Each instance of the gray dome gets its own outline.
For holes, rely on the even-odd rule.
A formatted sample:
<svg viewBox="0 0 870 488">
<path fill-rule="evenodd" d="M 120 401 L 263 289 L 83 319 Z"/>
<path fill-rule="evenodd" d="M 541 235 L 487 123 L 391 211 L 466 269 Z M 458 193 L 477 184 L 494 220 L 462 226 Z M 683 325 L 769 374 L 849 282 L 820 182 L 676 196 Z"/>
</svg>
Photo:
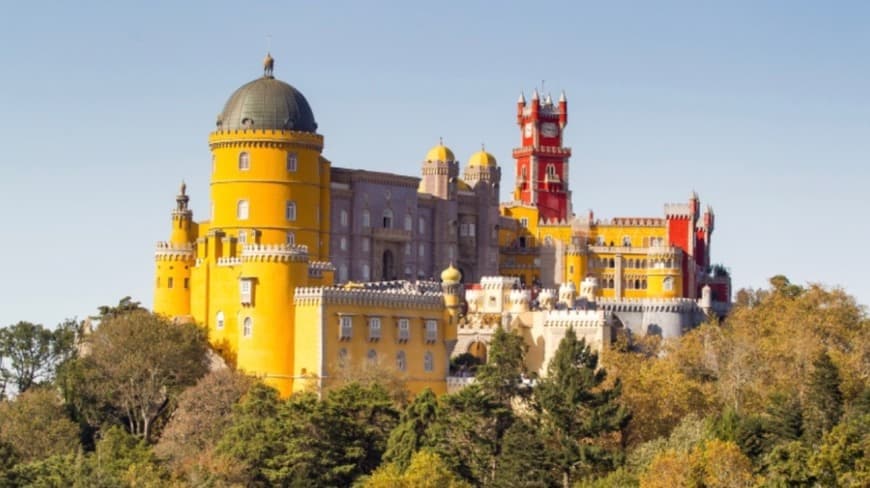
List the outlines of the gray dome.
<svg viewBox="0 0 870 488">
<path fill-rule="evenodd" d="M 250 82 L 242 86 L 231 95 L 217 121 L 217 130 L 258 129 L 292 130 L 315 133 L 317 126 L 312 111 L 305 97 L 291 85 L 273 78 L 269 69 L 264 77 Z"/>
</svg>

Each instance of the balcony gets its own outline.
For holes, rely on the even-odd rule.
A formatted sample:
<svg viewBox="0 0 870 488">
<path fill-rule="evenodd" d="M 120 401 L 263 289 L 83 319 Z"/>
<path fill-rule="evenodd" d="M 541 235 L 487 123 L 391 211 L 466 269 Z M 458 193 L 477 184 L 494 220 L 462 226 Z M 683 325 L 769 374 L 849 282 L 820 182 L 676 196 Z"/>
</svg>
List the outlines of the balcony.
<svg viewBox="0 0 870 488">
<path fill-rule="evenodd" d="M 402 229 L 388 228 L 372 228 L 372 234 L 373 238 L 383 241 L 402 242 L 411 242 L 411 231 Z"/>
</svg>

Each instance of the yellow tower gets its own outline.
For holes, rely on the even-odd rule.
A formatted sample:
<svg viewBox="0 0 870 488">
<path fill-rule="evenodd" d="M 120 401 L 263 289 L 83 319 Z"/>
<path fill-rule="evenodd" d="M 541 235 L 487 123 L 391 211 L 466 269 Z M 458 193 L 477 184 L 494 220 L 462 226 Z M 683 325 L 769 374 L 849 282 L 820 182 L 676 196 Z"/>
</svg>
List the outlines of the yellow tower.
<svg viewBox="0 0 870 488">
<path fill-rule="evenodd" d="M 317 125 L 310 107 L 303 95 L 290 85 L 274 78 L 272 72 L 274 62 L 270 55 L 266 57 L 263 77 L 244 85 L 233 93 L 217 120 L 217 129 L 209 137 L 213 163 L 211 183 L 212 213 L 210 227 L 236 238 L 239 244 L 290 244 L 305 245 L 311 258 L 315 260 L 329 260 L 329 162 L 321 156 L 323 137 L 316 133 Z"/>
<path fill-rule="evenodd" d="M 176 198 L 176 207 L 172 213 L 172 227 L 169 241 L 163 242 L 158 242 L 155 253 L 156 269 L 155 298 L 155 310 L 173 318 L 190 317 L 190 287 L 191 269 L 194 263 L 194 250 L 192 242 L 195 236 L 196 225 L 192 220 L 192 211 L 188 208 L 189 198 L 186 193 L 186 186 L 183 182 Z"/>
<path fill-rule="evenodd" d="M 463 289 L 461 282 L 462 276 L 461 272 L 451 264 L 441 274 L 443 297 L 445 309 L 445 342 L 455 342 L 457 335 L 457 331 L 460 313 L 461 313 L 462 299 L 461 293 Z"/>
</svg>

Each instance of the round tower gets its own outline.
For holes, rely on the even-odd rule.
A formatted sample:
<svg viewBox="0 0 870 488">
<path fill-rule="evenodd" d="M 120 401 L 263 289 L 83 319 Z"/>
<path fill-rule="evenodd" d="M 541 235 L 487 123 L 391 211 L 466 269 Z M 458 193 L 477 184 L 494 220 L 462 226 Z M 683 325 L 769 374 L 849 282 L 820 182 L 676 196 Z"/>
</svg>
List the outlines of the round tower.
<svg viewBox="0 0 870 488">
<path fill-rule="evenodd" d="M 273 77 L 274 59 L 266 57 L 263 76 L 242 86 L 232 94 L 217 119 L 216 130 L 208 137 L 213 159 L 211 183 L 212 216 L 210 226 L 238 239 L 241 245 L 251 243 L 255 232 L 259 235 L 259 244 L 304 244 L 313 260 L 327 261 L 329 252 L 329 205 L 330 163 L 321 156 L 324 137 L 316 133 L 317 127 L 313 113 L 305 97 L 293 87 Z"/>
<path fill-rule="evenodd" d="M 448 341 L 448 348 L 453 346 L 457 338 L 458 330 L 458 324 L 461 312 L 462 302 L 462 292 L 463 286 L 461 282 L 462 276 L 461 272 L 451 264 L 441 273 L 443 297 L 445 308 L 445 340 Z"/>
<path fill-rule="evenodd" d="M 190 294 L 191 282 L 191 269 L 194 263 L 194 253 L 195 225 L 192 220 L 192 211 L 188 208 L 189 197 L 186 193 L 186 185 L 182 183 L 176 199 L 176 207 L 172 212 L 172 227 L 169 241 L 158 242 L 155 251 L 156 276 L 154 298 L 154 311 L 172 318 L 185 318 L 190 316 L 191 310 Z"/>
</svg>

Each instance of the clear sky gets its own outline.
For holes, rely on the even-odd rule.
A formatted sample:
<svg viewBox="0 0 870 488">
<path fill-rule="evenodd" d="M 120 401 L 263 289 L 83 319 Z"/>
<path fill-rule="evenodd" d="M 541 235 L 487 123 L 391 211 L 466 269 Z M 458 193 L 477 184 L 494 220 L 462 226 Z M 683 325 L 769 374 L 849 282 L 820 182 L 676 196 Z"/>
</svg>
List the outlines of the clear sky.
<svg viewBox="0 0 870 488">
<path fill-rule="evenodd" d="M 575 212 L 592 208 L 598 217 L 661 216 L 664 202 L 684 202 L 693 188 L 717 213 L 712 259 L 731 268 L 735 288 L 765 286 L 767 277 L 784 273 L 794 282 L 842 286 L 864 304 L 870 303 L 867 258 L 870 167 L 870 2 L 769 1 L 445 2 L 221 2 L 4 2 L 0 8 L 0 143 L 0 221 L 3 225 L 0 326 L 23 319 L 53 325 L 66 317 L 82 317 L 128 294 L 151 306 L 154 242 L 169 237 L 170 213 L 180 181 L 186 179 L 196 218 L 207 216 L 210 157 L 206 140 L 226 99 L 237 87 L 261 75 L 261 62 L 270 42 L 277 76 L 305 93 L 327 144 L 323 153 L 337 166 L 416 174 L 426 152 L 441 136 L 463 162 L 484 143 L 503 166 L 503 200 L 514 184 L 510 151 L 520 140 L 514 117 L 518 93 L 544 85 L 544 91 L 567 91 L 570 116 L 565 138 L 573 150 L 570 179 Z"/>
</svg>

